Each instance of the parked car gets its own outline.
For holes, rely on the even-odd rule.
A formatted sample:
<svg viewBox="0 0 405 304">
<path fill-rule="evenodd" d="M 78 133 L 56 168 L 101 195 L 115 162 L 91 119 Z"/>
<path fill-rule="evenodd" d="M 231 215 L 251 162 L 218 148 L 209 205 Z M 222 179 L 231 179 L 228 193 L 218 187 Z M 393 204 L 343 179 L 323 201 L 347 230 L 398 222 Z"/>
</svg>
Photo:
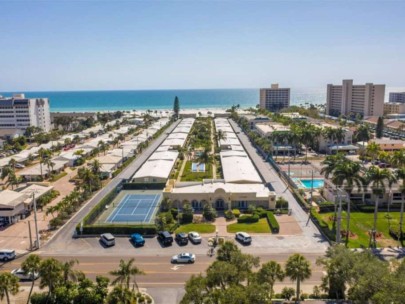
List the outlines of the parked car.
<svg viewBox="0 0 405 304">
<path fill-rule="evenodd" d="M 247 233 L 243 232 L 237 232 L 235 236 L 236 240 L 237 240 L 243 244 L 246 245 L 251 244 L 252 240 L 251 236 Z"/>
<path fill-rule="evenodd" d="M 21 169 L 25 168 L 25 165 L 17 163 L 15 164 L 15 168 Z"/>
<path fill-rule="evenodd" d="M 100 243 L 101 241 L 104 245 L 108 247 L 116 245 L 115 244 L 115 237 L 110 233 L 105 233 L 100 235 Z"/>
<path fill-rule="evenodd" d="M 196 259 L 195 255 L 190 253 L 180 253 L 180 254 L 173 256 L 171 260 L 172 263 L 194 263 Z"/>
<path fill-rule="evenodd" d="M 135 233 L 131 235 L 131 240 L 135 246 L 144 246 L 145 242 L 144 238 L 139 233 Z"/>
<path fill-rule="evenodd" d="M 38 272 L 34 272 L 33 276 L 31 272 L 27 273 L 25 272 L 20 268 L 19 268 L 11 271 L 12 274 L 19 278 L 19 280 L 24 281 L 24 280 L 28 280 L 30 281 L 35 280 L 39 278 L 39 274 Z"/>
<path fill-rule="evenodd" d="M 201 235 L 200 237 L 199 233 L 195 232 L 190 232 L 188 235 L 189 238 L 192 243 L 197 244 L 201 244 L 202 240 Z"/>
<path fill-rule="evenodd" d="M 172 245 L 173 241 L 173 237 L 172 236 L 168 231 L 162 231 L 158 232 L 158 239 L 164 246 L 168 246 Z"/>
<path fill-rule="evenodd" d="M 186 233 L 177 233 L 175 237 L 176 242 L 180 245 L 187 245 L 188 243 L 188 237 Z"/>
<path fill-rule="evenodd" d="M 15 259 L 16 255 L 15 250 L 6 249 L 2 249 L 1 251 L 0 249 L 0 260 L 7 261 Z"/>
</svg>

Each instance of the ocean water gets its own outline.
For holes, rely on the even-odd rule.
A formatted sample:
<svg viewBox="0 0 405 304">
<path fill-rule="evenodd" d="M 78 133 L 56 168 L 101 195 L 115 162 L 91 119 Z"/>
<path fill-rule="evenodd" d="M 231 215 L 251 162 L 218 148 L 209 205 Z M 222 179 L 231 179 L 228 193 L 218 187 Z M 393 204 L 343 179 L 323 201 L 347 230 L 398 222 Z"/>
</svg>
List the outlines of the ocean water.
<svg viewBox="0 0 405 304">
<path fill-rule="evenodd" d="M 173 107 L 174 96 L 178 96 L 180 101 L 180 107 L 184 109 L 192 109 L 227 108 L 239 104 L 242 108 L 255 107 L 259 102 L 259 89 L 196 89 L 194 90 L 137 90 L 103 91 L 79 91 L 27 92 L 5 92 L 0 94 L 4 96 L 10 96 L 14 93 L 24 93 L 26 97 L 36 97 L 49 98 L 52 112 L 69 112 L 123 110 L 170 109 Z M 326 102 L 326 89 L 321 89 L 291 90 L 291 104 L 298 105 L 308 103 L 318 104 Z"/>
</svg>

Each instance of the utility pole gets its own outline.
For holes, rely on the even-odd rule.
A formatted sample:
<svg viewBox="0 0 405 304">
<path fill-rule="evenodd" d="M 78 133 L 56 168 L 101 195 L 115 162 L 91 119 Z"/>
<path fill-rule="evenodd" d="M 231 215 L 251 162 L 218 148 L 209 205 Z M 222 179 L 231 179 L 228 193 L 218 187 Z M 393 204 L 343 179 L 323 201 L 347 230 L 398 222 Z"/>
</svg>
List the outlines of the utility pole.
<svg viewBox="0 0 405 304">
<path fill-rule="evenodd" d="M 35 191 L 31 194 L 33 194 L 33 198 L 34 214 L 35 227 L 36 237 L 36 248 L 39 249 L 40 247 L 40 241 L 38 228 L 37 217 L 37 208 L 35 196 Z"/>
<path fill-rule="evenodd" d="M 339 188 L 337 188 L 339 199 L 338 216 L 337 220 L 336 235 L 336 241 L 339 245 L 341 241 L 341 231 L 340 233 L 341 227 L 341 220 L 342 204 L 342 200 L 341 193 Z"/>
<path fill-rule="evenodd" d="M 29 220 L 27 221 L 29 234 L 30 246 L 30 252 L 33 248 L 32 242 L 32 238 L 31 229 L 30 222 Z"/>
</svg>

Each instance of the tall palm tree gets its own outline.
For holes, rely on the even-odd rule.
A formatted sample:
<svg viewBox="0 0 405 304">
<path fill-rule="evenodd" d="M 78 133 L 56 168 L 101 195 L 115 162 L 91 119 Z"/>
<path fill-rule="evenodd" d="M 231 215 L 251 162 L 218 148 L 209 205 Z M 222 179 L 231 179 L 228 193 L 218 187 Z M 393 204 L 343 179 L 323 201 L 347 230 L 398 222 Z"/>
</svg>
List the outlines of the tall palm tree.
<svg viewBox="0 0 405 304">
<path fill-rule="evenodd" d="M 372 238 L 370 240 L 370 245 L 376 246 L 376 229 L 378 214 L 379 197 L 381 194 L 385 194 L 386 190 L 386 182 L 390 188 L 392 184 L 397 179 L 390 170 L 386 169 L 381 169 L 375 166 L 371 166 L 367 171 L 365 176 L 366 184 L 371 186 L 373 194 L 376 196 L 374 213 L 374 217 L 373 230 L 371 234 Z"/>
<path fill-rule="evenodd" d="M 270 299 L 272 298 L 274 293 L 274 288 L 273 290 L 274 285 L 277 280 L 281 281 L 285 278 L 285 274 L 280 264 L 274 261 L 270 261 L 268 262 L 263 264 L 260 270 L 258 271 L 257 276 L 258 280 L 260 284 L 268 284 L 270 292 Z"/>
<path fill-rule="evenodd" d="M 19 279 L 14 275 L 10 273 L 4 272 L 5 273 L 0 273 L 0 300 L 3 300 L 5 296 L 8 304 L 10 304 L 10 294 L 14 295 L 18 293 L 19 289 Z"/>
<path fill-rule="evenodd" d="M 66 284 L 69 280 L 74 281 L 76 281 L 78 278 L 79 272 L 73 269 L 73 267 L 75 264 L 79 264 L 79 262 L 77 259 L 73 259 L 68 261 L 67 261 L 62 264 L 63 282 L 66 286 Z"/>
<path fill-rule="evenodd" d="M 405 153 L 404 149 L 401 149 L 393 152 L 391 159 L 392 165 L 396 167 L 401 168 L 405 166 Z"/>
<path fill-rule="evenodd" d="M 129 289 L 130 281 L 131 277 L 133 277 L 134 283 L 134 287 L 135 285 L 138 290 L 138 286 L 135 279 L 136 275 L 144 275 L 145 273 L 137 267 L 133 265 L 136 259 L 132 258 L 127 262 L 125 262 L 125 261 L 121 259 L 120 261 L 119 268 L 116 270 L 110 272 L 111 275 L 116 276 L 116 277 L 112 282 L 113 285 L 119 284 L 127 289 Z"/>
<path fill-rule="evenodd" d="M 353 190 L 353 186 L 356 186 L 359 191 L 363 191 L 364 180 L 361 174 L 361 166 L 359 163 L 351 161 L 346 161 L 338 164 L 333 172 L 332 182 L 338 187 L 343 187 L 348 194 L 347 203 L 347 215 L 346 242 L 346 246 L 348 245 L 350 234 L 350 212 L 351 198 L 351 194 Z"/>
<path fill-rule="evenodd" d="M 100 160 L 95 159 L 94 161 L 90 163 L 90 168 L 93 174 L 97 175 L 97 177 L 100 173 L 101 167 L 102 166 L 100 162 L 98 161 Z"/>
<path fill-rule="evenodd" d="M 213 163 L 213 158 L 210 152 L 209 148 L 205 148 L 203 152 L 198 156 L 197 160 L 199 164 L 205 163 L 206 165 L 207 166 Z"/>
<path fill-rule="evenodd" d="M 40 265 L 39 274 L 41 279 L 40 284 L 40 288 L 48 287 L 48 296 L 47 294 L 48 299 L 52 299 L 56 287 L 60 285 L 63 281 L 62 268 L 62 264 L 57 260 L 53 258 L 48 258 L 41 261 Z"/>
<path fill-rule="evenodd" d="M 286 276 L 292 280 L 297 282 L 296 289 L 296 301 L 299 302 L 300 296 L 300 283 L 306 279 L 310 278 L 312 273 L 310 263 L 305 257 L 299 254 L 292 254 L 288 259 L 285 266 L 285 272 Z"/>
<path fill-rule="evenodd" d="M 349 161 L 348 160 L 343 153 L 338 153 L 336 154 L 327 156 L 323 162 L 321 164 L 325 166 L 321 169 L 320 173 L 325 175 L 325 178 L 329 178 L 330 175 L 332 175 L 336 168 L 338 166 L 343 162 Z"/>
<path fill-rule="evenodd" d="M 380 145 L 374 142 L 372 142 L 368 144 L 366 148 L 366 154 L 372 158 L 372 159 L 376 159 L 378 155 L 381 150 L 381 149 Z"/>
<path fill-rule="evenodd" d="M 402 184 L 400 188 L 401 194 L 401 201 L 400 216 L 399 231 L 399 235 L 400 239 L 402 239 L 403 233 L 403 218 L 405 199 L 405 167 L 401 167 L 403 168 L 399 168 L 395 173 L 397 180 L 401 180 L 402 182 Z"/>
<path fill-rule="evenodd" d="M 40 272 L 40 267 L 41 259 L 38 255 L 34 254 L 32 254 L 28 256 L 28 258 L 21 264 L 21 268 L 22 268 L 24 272 L 30 275 L 31 282 L 31 286 L 30 291 L 28 297 L 27 304 L 31 303 L 30 302 L 30 298 L 35 284 L 35 274 Z"/>
</svg>

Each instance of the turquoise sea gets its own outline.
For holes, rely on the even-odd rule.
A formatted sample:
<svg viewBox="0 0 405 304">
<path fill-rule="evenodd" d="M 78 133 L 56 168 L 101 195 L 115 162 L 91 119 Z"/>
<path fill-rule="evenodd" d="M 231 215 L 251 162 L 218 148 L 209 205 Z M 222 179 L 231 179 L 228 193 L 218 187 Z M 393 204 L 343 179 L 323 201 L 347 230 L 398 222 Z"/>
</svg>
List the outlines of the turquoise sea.
<svg viewBox="0 0 405 304">
<path fill-rule="evenodd" d="M 203 109 L 212 108 L 227 108 L 239 104 L 242 108 L 253 107 L 259 103 L 259 89 L 195 89 L 193 90 L 134 90 L 100 91 L 64 91 L 42 92 L 5 92 L 0 94 L 4 96 L 10 96 L 14 93 L 25 93 L 26 97 L 38 97 L 49 98 L 52 112 L 71 112 L 121 110 L 126 110 L 135 109 L 139 110 L 152 109 L 171 109 L 173 104 L 174 97 L 178 96 L 180 100 L 180 105 L 182 109 L 199 108 Z M 302 104 L 309 103 L 318 104 L 326 102 L 326 89 L 321 89 L 291 90 L 291 104 Z"/>
</svg>

